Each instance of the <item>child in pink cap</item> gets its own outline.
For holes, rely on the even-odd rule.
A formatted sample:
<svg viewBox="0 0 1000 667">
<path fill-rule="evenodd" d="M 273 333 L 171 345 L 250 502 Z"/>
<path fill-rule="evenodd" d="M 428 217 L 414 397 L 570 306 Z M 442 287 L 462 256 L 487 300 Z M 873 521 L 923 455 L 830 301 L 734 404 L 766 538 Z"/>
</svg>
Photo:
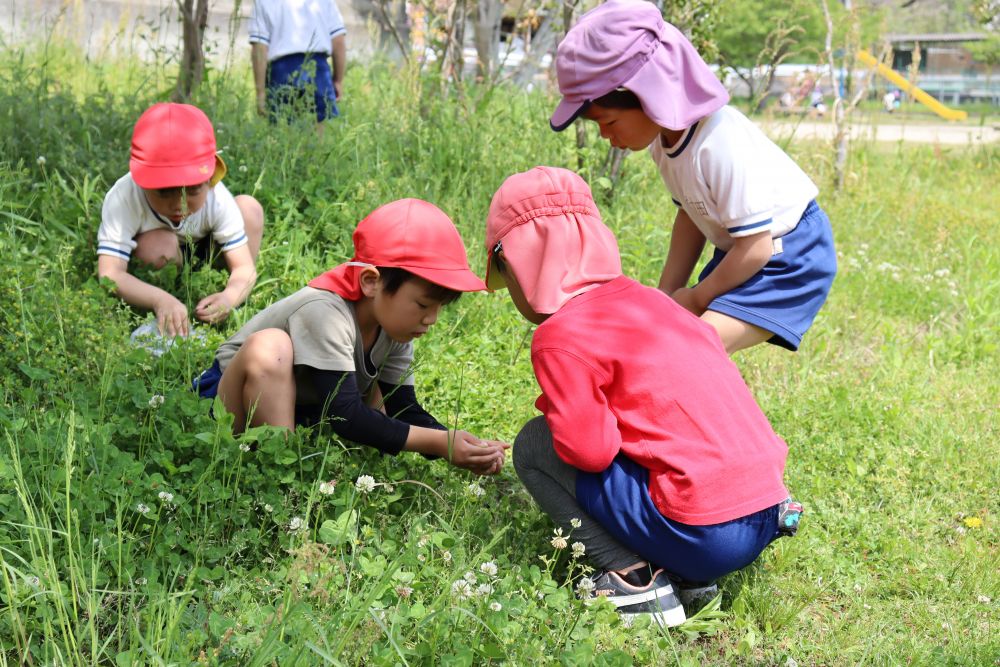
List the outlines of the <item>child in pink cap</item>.
<svg viewBox="0 0 1000 667">
<path fill-rule="evenodd" d="M 562 99 L 549 122 L 559 132 L 581 117 L 594 121 L 613 146 L 635 150 L 648 148 L 678 209 L 659 288 L 716 328 L 729 354 L 765 341 L 795 351 L 827 296 L 837 269 L 830 222 L 814 200 L 819 191 L 807 175 L 739 111 L 727 105 L 729 95 L 687 39 L 673 26 L 664 22 L 656 6 L 643 0 L 611 0 L 584 15 L 558 46 L 556 65 Z M 707 239 L 716 249 L 693 288 L 686 287 Z"/>
<path fill-rule="evenodd" d="M 214 248 L 221 252 L 231 276 L 224 290 L 200 298 L 193 313 L 201 322 L 218 323 L 246 299 L 256 280 L 255 264 L 262 238 L 264 219 L 262 206 L 250 195 L 233 196 L 221 181 L 227 168 L 217 153 L 213 125 L 202 111 L 193 105 L 162 103 L 148 108 L 139 118 L 133 132 L 129 173 L 118 180 L 105 197 L 97 238 L 98 274 L 115 282 L 118 295 L 133 306 L 154 311 L 160 332 L 169 336 L 189 334 L 189 319 L 186 305 L 171 294 L 128 273 L 129 262 L 133 259 L 158 269 L 169 263 L 182 264 L 186 255 L 210 260 Z M 182 252 L 182 243 L 190 252 Z"/>
<path fill-rule="evenodd" d="M 486 225 L 487 285 L 492 289 L 507 287 L 514 305 L 527 320 L 538 325 L 531 342 L 531 360 L 541 393 L 535 405 L 544 415 L 527 422 L 514 441 L 513 462 L 520 479 L 544 511 L 574 540 L 583 543 L 587 557 L 600 571 L 592 578 L 595 593 L 607 596 L 624 615 L 650 614 L 663 625 L 676 625 L 686 620 L 683 606 L 717 592 L 713 580 L 752 563 L 772 540 L 795 531 L 801 506 L 790 501 L 782 480 L 788 446 L 773 432 L 712 327 L 657 290 L 623 276 L 615 237 L 602 222 L 586 182 L 568 170 L 539 167 L 507 178 L 492 200 Z"/>
<path fill-rule="evenodd" d="M 479 474 L 494 474 L 501 469 L 507 444 L 482 440 L 462 430 L 447 430 L 417 402 L 412 371 L 414 340 L 424 335 L 436 321 L 441 308 L 465 292 L 485 290 L 485 284 L 469 269 L 464 245 L 451 219 L 433 204 L 417 199 L 403 199 L 381 206 L 359 223 L 353 235 L 355 257 L 312 280 L 307 286 L 258 313 L 218 349 L 213 365 L 193 383 L 203 398 L 221 397 L 226 409 L 235 416 L 234 430 L 265 424 L 293 429 L 298 425 L 325 424 L 340 437 L 394 455 L 405 450 L 443 458 Z"/>
</svg>

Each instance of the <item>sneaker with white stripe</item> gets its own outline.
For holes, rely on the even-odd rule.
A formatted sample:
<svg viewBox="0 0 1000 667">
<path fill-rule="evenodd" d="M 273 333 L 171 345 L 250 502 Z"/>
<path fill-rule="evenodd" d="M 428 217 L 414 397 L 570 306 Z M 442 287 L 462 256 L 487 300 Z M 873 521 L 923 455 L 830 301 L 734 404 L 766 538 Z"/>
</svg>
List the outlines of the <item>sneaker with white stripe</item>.
<svg viewBox="0 0 1000 667">
<path fill-rule="evenodd" d="M 679 625 L 686 620 L 684 609 L 669 579 L 663 570 L 657 570 L 645 586 L 636 586 L 627 582 L 615 571 L 604 571 L 593 579 L 594 586 L 593 595 L 604 597 L 613 603 L 622 616 L 630 620 L 643 616 L 649 616 L 662 627 L 671 627 Z"/>
</svg>

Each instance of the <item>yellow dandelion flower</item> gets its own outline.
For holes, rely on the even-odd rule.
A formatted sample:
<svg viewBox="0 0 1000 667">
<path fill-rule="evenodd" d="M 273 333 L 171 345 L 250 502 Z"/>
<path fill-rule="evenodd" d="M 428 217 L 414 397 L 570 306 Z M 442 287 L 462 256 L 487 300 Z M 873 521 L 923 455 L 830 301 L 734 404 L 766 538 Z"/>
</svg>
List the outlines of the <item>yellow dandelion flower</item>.
<svg viewBox="0 0 1000 667">
<path fill-rule="evenodd" d="M 978 528 L 982 527 L 983 523 L 982 519 L 978 517 L 966 517 L 962 522 L 969 528 Z"/>
</svg>

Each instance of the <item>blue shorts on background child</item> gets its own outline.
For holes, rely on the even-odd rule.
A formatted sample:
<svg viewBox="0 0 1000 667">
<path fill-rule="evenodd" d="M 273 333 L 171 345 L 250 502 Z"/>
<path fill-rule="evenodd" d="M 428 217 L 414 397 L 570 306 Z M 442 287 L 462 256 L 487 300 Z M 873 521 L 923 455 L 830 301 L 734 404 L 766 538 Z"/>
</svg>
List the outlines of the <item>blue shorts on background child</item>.
<svg viewBox="0 0 1000 667">
<path fill-rule="evenodd" d="M 713 580 L 752 563 L 772 540 L 794 531 L 800 506 L 790 501 L 782 479 L 788 447 L 774 432 L 711 327 L 659 291 L 623 276 L 616 240 L 602 221 L 589 189 L 580 177 L 563 169 L 540 167 L 509 177 L 493 198 L 486 225 L 487 284 L 492 290 L 506 286 L 519 313 L 537 326 L 531 342 L 531 361 L 542 393 L 535 404 L 544 416 L 527 422 L 514 442 L 514 468 L 532 496 L 571 541 L 579 541 L 598 574 L 580 583 L 581 590 L 606 596 L 625 615 L 650 614 L 663 625 L 675 625 L 685 620 L 684 603 L 713 589 Z"/>
<path fill-rule="evenodd" d="M 611 0 L 584 15 L 558 46 L 556 65 L 562 100 L 550 120 L 551 127 L 560 132 L 580 116 L 598 123 L 602 135 L 618 148 L 648 149 L 678 210 L 659 288 L 714 326 L 730 353 L 765 341 L 795 351 L 826 298 L 837 270 L 830 220 L 814 200 L 819 191 L 807 175 L 738 110 L 727 105 L 729 95 L 680 30 L 664 22 L 656 6 L 643 0 Z M 694 288 L 686 287 L 707 239 L 716 250 Z"/>
</svg>

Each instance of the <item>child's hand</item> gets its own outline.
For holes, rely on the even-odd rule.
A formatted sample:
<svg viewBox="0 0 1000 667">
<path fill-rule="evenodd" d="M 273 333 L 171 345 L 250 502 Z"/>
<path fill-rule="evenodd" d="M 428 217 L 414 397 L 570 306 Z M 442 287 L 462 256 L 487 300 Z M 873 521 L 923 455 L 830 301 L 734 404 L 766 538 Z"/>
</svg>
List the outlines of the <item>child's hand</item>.
<svg viewBox="0 0 1000 667">
<path fill-rule="evenodd" d="M 451 432 L 452 442 L 450 462 L 457 467 L 465 468 L 478 475 L 490 475 L 498 473 L 502 468 L 505 449 L 510 446 L 500 442 L 480 440 L 468 432 L 457 430 Z"/>
<path fill-rule="evenodd" d="M 160 334 L 168 336 L 187 336 L 189 332 L 188 312 L 185 305 L 169 294 L 155 304 L 154 309 Z"/>
<path fill-rule="evenodd" d="M 227 318 L 232 309 L 232 304 L 222 291 L 208 296 L 202 299 L 197 305 L 195 311 L 195 316 L 202 321 L 211 324 L 215 324 L 222 321 Z"/>
<path fill-rule="evenodd" d="M 674 301 L 697 316 L 701 316 L 705 311 L 707 306 L 701 304 L 694 289 L 683 287 L 674 291 L 670 296 Z"/>
<path fill-rule="evenodd" d="M 493 468 L 483 474 L 491 475 L 499 473 L 503 466 L 506 456 L 506 452 L 510 449 L 511 445 L 503 441 L 489 440 L 484 440 L 480 441 L 491 446 L 495 446 L 499 448 L 499 456 L 495 461 Z"/>
</svg>

